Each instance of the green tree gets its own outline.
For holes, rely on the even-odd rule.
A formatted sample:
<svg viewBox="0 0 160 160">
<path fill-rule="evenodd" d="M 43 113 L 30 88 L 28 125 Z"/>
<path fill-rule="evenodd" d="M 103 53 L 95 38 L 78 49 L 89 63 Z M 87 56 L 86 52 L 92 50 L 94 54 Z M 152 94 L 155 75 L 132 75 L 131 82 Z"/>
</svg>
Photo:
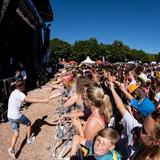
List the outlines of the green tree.
<svg viewBox="0 0 160 160">
<path fill-rule="evenodd" d="M 102 57 L 105 57 L 105 59 L 110 61 L 111 62 L 122 62 L 134 60 L 135 61 L 149 62 L 154 61 L 160 62 L 160 51 L 158 54 L 152 55 L 141 50 L 131 49 L 121 41 L 116 40 L 111 44 L 105 44 L 101 43 L 99 44 L 96 38 L 91 38 L 88 40 L 81 40 L 77 41 L 72 45 L 64 41 L 57 38 L 52 40 L 51 39 L 50 45 L 51 43 L 51 61 L 57 61 L 59 57 L 60 58 L 64 58 L 67 60 L 74 60 L 78 62 L 79 62 L 83 61 L 88 55 L 92 60 L 102 59 Z"/>
<path fill-rule="evenodd" d="M 52 39 L 50 42 L 51 50 L 51 59 L 54 61 L 58 61 L 58 58 L 63 58 L 67 60 L 70 55 L 72 51 L 72 46 L 68 43 L 64 41 L 57 38 L 56 39 Z"/>
<path fill-rule="evenodd" d="M 137 61 L 148 62 L 148 57 L 146 53 L 144 51 L 140 50 L 132 49 L 131 52 L 131 57 L 130 55 L 131 60 Z"/>
<path fill-rule="evenodd" d="M 88 40 L 83 41 L 81 40 L 82 41 L 77 41 L 73 44 L 72 49 L 72 53 L 69 58 L 72 59 L 74 59 L 78 61 L 79 62 L 83 61 L 87 56 L 91 56 L 89 57 L 92 58 L 94 60 L 98 58 L 99 56 L 99 48 L 100 48 L 98 43 L 96 39 L 95 38 L 91 38 Z"/>
<path fill-rule="evenodd" d="M 108 46 L 108 50 L 110 54 L 108 59 L 110 60 L 108 61 L 115 62 L 125 62 L 127 60 L 127 56 L 129 51 L 129 47 L 128 46 L 123 44 L 123 42 L 119 41 L 118 42 L 117 40 L 113 42 L 112 45 Z"/>
<path fill-rule="evenodd" d="M 157 54 L 153 56 L 155 56 L 155 60 L 158 62 L 160 62 L 160 52 Z"/>
</svg>

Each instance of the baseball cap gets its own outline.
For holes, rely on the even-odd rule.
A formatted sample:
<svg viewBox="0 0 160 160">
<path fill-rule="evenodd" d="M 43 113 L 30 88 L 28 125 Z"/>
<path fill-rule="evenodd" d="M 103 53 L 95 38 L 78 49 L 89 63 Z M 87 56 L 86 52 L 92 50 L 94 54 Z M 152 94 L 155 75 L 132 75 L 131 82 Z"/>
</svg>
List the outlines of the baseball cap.
<svg viewBox="0 0 160 160">
<path fill-rule="evenodd" d="M 128 86 L 128 90 L 131 94 L 132 93 L 139 87 L 135 84 L 132 84 Z"/>
<path fill-rule="evenodd" d="M 151 82 L 151 78 L 150 80 L 146 75 L 147 74 L 142 73 L 137 77 L 139 78 L 145 82 Z"/>
<path fill-rule="evenodd" d="M 136 110 L 137 108 L 137 111 L 141 114 L 146 117 L 147 116 L 151 114 L 155 109 L 155 106 L 152 101 L 151 101 L 147 98 L 146 97 L 141 101 L 139 101 L 133 98 L 130 102 L 133 108 L 134 107 Z"/>
</svg>

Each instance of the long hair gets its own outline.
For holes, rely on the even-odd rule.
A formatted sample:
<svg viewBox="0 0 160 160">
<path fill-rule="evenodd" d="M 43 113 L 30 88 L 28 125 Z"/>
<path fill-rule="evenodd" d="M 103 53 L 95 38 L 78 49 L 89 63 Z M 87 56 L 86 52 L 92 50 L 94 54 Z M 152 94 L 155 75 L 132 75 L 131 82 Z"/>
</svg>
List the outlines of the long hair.
<svg viewBox="0 0 160 160">
<path fill-rule="evenodd" d="M 99 108 L 99 114 L 103 117 L 104 117 L 106 121 L 110 121 L 109 120 L 113 113 L 112 112 L 112 107 L 109 96 L 104 94 L 104 92 L 98 87 L 94 86 L 90 86 L 88 87 L 87 87 L 86 91 L 86 95 L 89 100 L 98 108 Z"/>
<path fill-rule="evenodd" d="M 143 160 L 159 160 L 160 158 L 160 108 L 158 109 L 157 109 L 154 111 L 153 112 L 151 115 L 152 119 L 154 120 L 156 124 L 155 123 L 154 134 L 151 138 L 150 136 L 150 145 L 146 146 L 145 147 L 140 155 L 137 156 L 136 160 L 141 160 L 143 156 Z"/>
<path fill-rule="evenodd" d="M 137 155 L 135 159 L 132 160 L 143 160 L 141 159 L 146 160 L 159 160 L 160 158 L 160 147 L 158 146 L 154 147 L 152 146 L 148 146 L 144 148 L 143 148 L 142 152 L 141 152 Z"/>
</svg>

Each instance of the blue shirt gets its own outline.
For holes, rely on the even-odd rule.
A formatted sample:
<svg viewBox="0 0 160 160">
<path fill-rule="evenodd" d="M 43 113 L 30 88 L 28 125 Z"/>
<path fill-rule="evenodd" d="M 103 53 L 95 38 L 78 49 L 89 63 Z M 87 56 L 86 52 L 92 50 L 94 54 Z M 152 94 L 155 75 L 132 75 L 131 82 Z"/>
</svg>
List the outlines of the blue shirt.
<svg viewBox="0 0 160 160">
<path fill-rule="evenodd" d="M 114 154 L 116 154 L 117 159 L 115 160 L 121 160 L 121 155 L 120 157 L 119 153 L 114 150 L 108 152 L 107 153 L 100 156 L 95 156 L 93 157 L 97 160 L 114 160 Z M 86 141 L 85 145 L 88 149 L 89 147 L 89 156 L 93 155 L 93 141 Z"/>
</svg>

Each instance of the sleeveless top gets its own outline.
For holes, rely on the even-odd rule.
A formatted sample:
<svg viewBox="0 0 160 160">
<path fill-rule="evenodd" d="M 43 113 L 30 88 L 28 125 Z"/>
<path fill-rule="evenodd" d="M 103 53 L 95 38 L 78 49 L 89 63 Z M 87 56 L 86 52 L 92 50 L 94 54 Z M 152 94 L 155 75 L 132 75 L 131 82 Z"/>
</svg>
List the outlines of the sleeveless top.
<svg viewBox="0 0 160 160">
<path fill-rule="evenodd" d="M 91 120 L 96 120 L 101 126 L 105 127 L 106 123 L 104 118 L 100 115 L 97 113 L 92 113 L 87 120 L 87 122 Z"/>
</svg>

